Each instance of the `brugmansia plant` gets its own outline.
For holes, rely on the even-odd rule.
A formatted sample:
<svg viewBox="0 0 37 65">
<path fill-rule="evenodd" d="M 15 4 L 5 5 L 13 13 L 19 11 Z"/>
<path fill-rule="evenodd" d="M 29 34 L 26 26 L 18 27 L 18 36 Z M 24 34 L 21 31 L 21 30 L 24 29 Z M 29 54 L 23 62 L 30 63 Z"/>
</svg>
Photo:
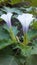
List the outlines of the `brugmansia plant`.
<svg viewBox="0 0 37 65">
<path fill-rule="evenodd" d="M 35 45 L 37 43 L 37 41 L 34 40 L 35 37 L 35 34 L 37 36 L 37 31 L 35 30 L 33 25 L 34 23 L 33 23 L 34 21 L 33 20 L 35 19 L 32 14 L 28 14 L 28 13 L 22 13 L 22 15 L 18 15 L 16 18 L 16 19 L 18 19 L 20 23 L 21 23 L 23 30 L 23 33 L 24 35 L 23 35 L 23 42 L 20 41 L 19 39 L 19 37 L 17 37 L 17 33 L 18 33 L 18 31 L 16 27 L 13 27 L 13 25 L 11 24 L 11 17 L 13 17 L 13 14 L 9 12 L 7 14 L 3 14 L 0 16 L 1 19 L 4 20 L 7 23 L 3 25 L 0 25 L 0 36 L 1 38 L 0 38 L 0 50 L 5 48 L 4 48 L 9 46 L 9 50 L 7 48 L 8 52 L 5 53 L 11 55 L 10 57 L 11 60 L 10 60 L 10 64 L 9 65 L 25 65 L 26 62 L 28 61 L 26 59 L 27 57 L 30 57 L 30 55 L 32 55 L 32 54 L 36 54 L 36 52 L 34 50 L 35 49 Z M 33 27 L 32 29 L 28 27 L 30 26 L 31 23 L 31 26 Z M 32 44 L 31 46 L 30 44 Z M 13 21 L 12 22 L 13 23 Z M 31 40 L 31 39 L 33 39 Z M 34 53 L 33 52 L 34 51 Z M 10 52 L 8 53 L 8 52 Z M 36 32 L 35 31 L 36 31 Z M 21 34 L 21 33 L 20 33 Z M 18 40 L 19 40 L 19 41 Z M 10 45 L 10 46 L 9 45 Z M 30 46 L 29 46 L 30 45 Z M 9 59 L 9 58 L 8 58 Z M 14 61 L 14 62 L 13 62 Z M 7 65 L 8 65 L 8 64 Z"/>
<path fill-rule="evenodd" d="M 27 14 L 29 13 L 24 14 L 23 12 L 23 14 L 18 16 L 17 18 L 20 22 L 22 25 L 23 30 L 24 34 L 24 40 L 23 41 L 24 45 L 28 43 L 27 33 L 29 28 L 30 23 L 34 20 L 32 19 L 34 19 L 32 14 Z M 6 23 L 9 29 L 9 32 L 12 40 L 15 42 L 17 41 L 15 36 L 14 35 L 13 31 L 12 30 L 11 19 L 12 13 L 9 13 L 1 15 L 0 19 L 1 17 Z"/>
<path fill-rule="evenodd" d="M 27 34 L 29 27 L 30 23 L 32 22 L 34 18 L 32 14 L 24 13 L 26 14 L 22 13 L 24 14 L 18 16 L 17 19 L 19 20 L 22 25 L 23 30 L 24 34 L 24 44 L 27 44 L 28 42 Z"/>
<path fill-rule="evenodd" d="M 6 23 L 9 29 L 9 31 L 11 38 L 15 43 L 16 41 L 16 39 L 12 30 L 11 19 L 12 13 L 7 13 L 7 15 L 5 14 L 4 13 L 1 17 Z"/>
</svg>

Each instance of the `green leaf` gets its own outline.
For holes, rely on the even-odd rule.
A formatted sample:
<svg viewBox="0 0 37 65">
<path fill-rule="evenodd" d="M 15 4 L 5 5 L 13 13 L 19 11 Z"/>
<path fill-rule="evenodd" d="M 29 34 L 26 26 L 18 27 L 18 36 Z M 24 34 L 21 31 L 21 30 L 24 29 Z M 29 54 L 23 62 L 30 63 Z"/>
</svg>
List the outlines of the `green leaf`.
<svg viewBox="0 0 37 65">
<path fill-rule="evenodd" d="M 1 8 L 1 11 L 6 13 L 9 12 L 20 14 L 22 14 L 22 11 L 17 8 L 12 8 L 3 6 L 5 7 Z"/>
<path fill-rule="evenodd" d="M 23 56 L 27 56 L 31 55 L 31 53 L 32 47 L 26 46 L 23 44 L 19 44 L 18 47 L 19 48 L 21 49 L 21 53 Z"/>
<path fill-rule="evenodd" d="M 10 39 L 9 33 L 2 28 L 2 26 L 0 26 L 0 40 L 6 39 Z"/>
<path fill-rule="evenodd" d="M 7 56 L 0 56 L 0 65 L 18 65 L 14 57 L 10 55 L 5 55 Z"/>
<path fill-rule="evenodd" d="M 10 38 L 9 33 L 2 28 L 2 26 L 0 26 L 0 49 L 1 49 L 7 46 L 12 44 L 12 42 Z"/>
<path fill-rule="evenodd" d="M 3 39 L 5 40 L 0 40 L 0 50 L 12 44 L 12 42 L 9 38 L 8 40 Z"/>
<path fill-rule="evenodd" d="M 13 30 L 15 37 L 17 35 L 19 31 L 18 32 L 17 27 L 13 26 L 12 28 L 12 32 Z"/>
<path fill-rule="evenodd" d="M 12 26 L 12 30 L 15 36 L 17 35 L 19 31 L 18 32 L 17 26 Z M 9 29 L 7 25 L 5 23 L 3 27 L 6 31 L 8 31 L 9 33 Z"/>
<path fill-rule="evenodd" d="M 1 49 L 9 45 L 13 44 L 13 42 L 10 37 L 9 33 L 9 29 L 7 25 L 6 24 L 2 26 L 0 26 L 0 49 Z M 15 36 L 16 36 L 18 32 L 17 27 L 12 27 L 12 30 Z"/>
<path fill-rule="evenodd" d="M 2 13 L 4 12 L 0 11 L 0 15 L 4 14 Z"/>
<path fill-rule="evenodd" d="M 30 29 L 27 34 L 28 34 L 28 38 L 29 40 L 33 40 L 37 35 L 37 30 L 32 29 L 34 30 Z"/>
<path fill-rule="evenodd" d="M 35 54 L 33 55 L 32 55 L 28 57 L 27 56 L 26 65 L 37 65 L 37 55 Z"/>
</svg>

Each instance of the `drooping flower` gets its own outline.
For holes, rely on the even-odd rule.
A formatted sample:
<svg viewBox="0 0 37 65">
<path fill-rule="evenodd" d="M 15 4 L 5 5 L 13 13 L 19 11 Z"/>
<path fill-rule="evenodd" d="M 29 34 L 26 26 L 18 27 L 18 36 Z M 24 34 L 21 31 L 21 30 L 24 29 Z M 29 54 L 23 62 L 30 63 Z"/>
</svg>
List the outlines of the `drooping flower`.
<svg viewBox="0 0 37 65">
<path fill-rule="evenodd" d="M 11 19 L 12 13 L 9 13 L 1 15 L 1 17 L 0 18 L 1 18 L 7 23 L 8 27 L 11 27 Z"/>
<path fill-rule="evenodd" d="M 30 24 L 33 20 L 34 19 L 32 14 L 26 13 L 21 14 L 23 15 L 18 15 L 17 19 L 19 20 L 23 28 L 23 31 L 26 32 L 27 32 Z"/>
</svg>

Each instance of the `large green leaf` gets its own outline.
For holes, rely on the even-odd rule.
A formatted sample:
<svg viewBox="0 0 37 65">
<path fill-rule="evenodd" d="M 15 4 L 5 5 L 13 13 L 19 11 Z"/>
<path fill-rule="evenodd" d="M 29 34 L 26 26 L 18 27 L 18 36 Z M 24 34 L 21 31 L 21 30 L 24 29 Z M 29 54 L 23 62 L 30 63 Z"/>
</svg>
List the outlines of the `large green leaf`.
<svg viewBox="0 0 37 65">
<path fill-rule="evenodd" d="M 16 13 L 17 14 L 21 14 L 23 12 L 17 8 L 12 8 L 3 6 L 5 7 L 1 8 L 1 11 L 6 13 L 9 12 Z"/>
<path fill-rule="evenodd" d="M 1 49 L 9 45 L 13 44 L 13 40 L 11 40 L 9 32 L 9 29 L 7 25 L 3 25 L 5 26 L 0 26 L 0 49 Z M 18 32 L 17 27 L 12 27 L 12 30 L 15 36 L 16 36 L 19 31 Z"/>
<path fill-rule="evenodd" d="M 13 56 L 8 55 L 6 56 L 0 56 L 0 65 L 18 65 L 16 61 Z"/>
<path fill-rule="evenodd" d="M 0 50 L 6 47 L 7 46 L 11 45 L 12 43 L 13 42 L 9 39 L 7 40 L 3 39 L 5 40 L 0 40 Z"/>
<path fill-rule="evenodd" d="M 12 51 L 15 46 L 15 45 L 11 45 L 13 46 L 9 46 L 1 50 L 0 51 L 0 57 L 1 61 L 0 59 L 0 64 L 4 64 L 3 65 L 6 63 L 11 65 L 15 65 L 13 64 L 17 65 L 21 65 L 25 63 L 25 59 L 26 59 L 23 55 L 17 54 L 15 54 L 20 51 L 17 51 L 15 48 L 16 51 L 14 52 L 17 52 L 14 54 L 13 55 L 14 51 L 13 51 Z M 17 47 L 18 46 L 16 46 L 16 47 Z M 13 48 L 12 49 L 12 47 L 13 47 Z M 20 52 L 20 53 L 21 53 L 22 52 Z M 4 61 L 5 61 L 5 62 L 4 63 Z"/>
<path fill-rule="evenodd" d="M 0 28 L 0 40 L 5 39 L 9 39 L 10 37 L 7 31 L 5 31 L 2 27 L 1 25 Z"/>
<path fill-rule="evenodd" d="M 33 55 L 28 57 L 27 60 L 26 65 L 37 65 L 37 55 L 35 54 Z"/>
</svg>

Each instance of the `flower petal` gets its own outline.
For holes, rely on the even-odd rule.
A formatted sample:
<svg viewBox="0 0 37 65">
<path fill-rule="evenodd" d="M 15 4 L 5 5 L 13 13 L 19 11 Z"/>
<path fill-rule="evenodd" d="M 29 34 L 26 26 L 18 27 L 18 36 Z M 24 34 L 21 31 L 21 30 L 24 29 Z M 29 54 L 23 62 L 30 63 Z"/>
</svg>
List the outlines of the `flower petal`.
<svg viewBox="0 0 37 65">
<path fill-rule="evenodd" d="M 12 13 L 7 13 L 8 21 L 12 21 L 11 20 Z"/>
<path fill-rule="evenodd" d="M 11 27 L 11 19 L 12 13 L 6 13 L 8 14 L 3 14 L 0 18 L 1 18 L 7 23 L 8 27 Z"/>
<path fill-rule="evenodd" d="M 1 15 L 0 19 L 1 17 L 6 23 L 8 21 L 7 16 L 8 15 L 5 14 Z"/>
<path fill-rule="evenodd" d="M 7 21 L 8 26 L 12 27 L 11 26 L 11 19 L 12 13 L 7 13 L 7 15 L 8 23 Z"/>
<path fill-rule="evenodd" d="M 22 24 L 23 30 L 24 31 L 26 32 L 28 29 L 30 24 L 33 20 L 34 19 L 32 14 L 27 13 L 23 13 L 23 14 L 18 16 L 17 18 L 20 22 Z"/>
</svg>

